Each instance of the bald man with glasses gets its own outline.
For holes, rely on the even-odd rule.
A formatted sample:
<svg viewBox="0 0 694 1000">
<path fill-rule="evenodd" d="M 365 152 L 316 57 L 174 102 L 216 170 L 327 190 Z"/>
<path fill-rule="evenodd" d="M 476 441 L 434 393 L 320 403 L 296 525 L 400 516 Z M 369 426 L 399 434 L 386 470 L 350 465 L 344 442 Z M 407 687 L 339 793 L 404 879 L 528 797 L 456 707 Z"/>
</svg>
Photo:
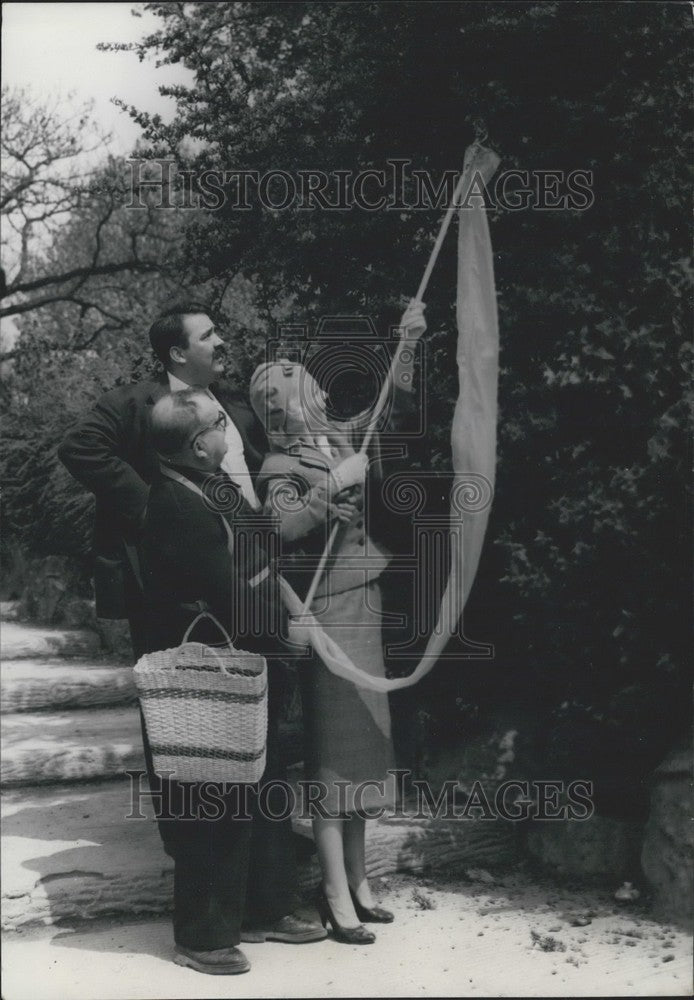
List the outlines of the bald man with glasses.
<svg viewBox="0 0 694 1000">
<path fill-rule="evenodd" d="M 261 784 L 273 786 L 277 802 L 267 801 L 264 816 L 258 808 L 261 789 L 250 800 L 251 821 L 239 817 L 238 795 L 233 788 L 223 793 L 226 814 L 216 821 L 203 818 L 176 820 L 182 803 L 196 800 L 183 795 L 178 783 L 163 781 L 160 825 L 174 860 L 174 912 L 175 962 L 203 972 L 242 972 L 249 964 L 237 947 L 240 941 L 278 940 L 297 944 L 323 939 L 323 928 L 296 915 L 296 874 L 290 820 L 276 821 L 270 816 L 282 814 L 282 791 L 278 783 L 286 780 L 276 727 L 278 713 L 273 706 L 273 672 L 282 667 L 272 659 L 285 650 L 280 637 L 281 606 L 263 541 L 271 549 L 274 524 L 246 500 L 241 489 L 222 468 L 227 449 L 227 416 L 203 389 L 190 388 L 161 397 L 152 411 L 152 441 L 160 460 L 160 473 L 151 486 L 143 539 L 143 579 L 151 617 L 151 629 L 158 649 L 178 646 L 186 629 L 201 608 L 208 608 L 225 628 L 237 648 L 268 656 L 269 688 L 267 766 Z M 205 621 L 191 638 L 214 643 L 221 639 L 211 623 Z"/>
</svg>

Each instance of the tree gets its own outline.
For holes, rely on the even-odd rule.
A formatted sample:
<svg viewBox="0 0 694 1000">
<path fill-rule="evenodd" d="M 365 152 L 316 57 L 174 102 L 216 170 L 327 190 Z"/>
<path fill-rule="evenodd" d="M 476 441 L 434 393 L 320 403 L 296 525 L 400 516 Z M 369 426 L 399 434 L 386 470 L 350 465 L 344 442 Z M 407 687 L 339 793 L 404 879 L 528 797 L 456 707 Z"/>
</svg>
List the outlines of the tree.
<svg viewBox="0 0 694 1000">
<path fill-rule="evenodd" d="M 0 189 L 0 211 L 3 222 L 2 253 L 3 277 L 0 318 L 25 315 L 55 303 L 73 303 L 83 316 L 89 313 L 99 320 L 102 329 L 118 329 L 122 325 L 103 300 L 99 290 L 116 280 L 163 270 L 168 262 L 160 253 L 171 221 L 166 214 L 147 210 L 130 213 L 127 238 L 113 242 L 113 219 L 123 202 L 128 174 L 123 163 L 105 158 L 107 137 L 100 134 L 86 105 L 69 112 L 59 99 L 41 103 L 26 91 L 3 89 L 2 182 Z M 63 234 L 70 220 L 80 217 L 79 238 L 68 245 Z M 122 214 L 119 229 L 124 233 Z"/>
<path fill-rule="evenodd" d="M 184 267 L 178 265 L 177 253 L 184 240 L 185 219 L 181 213 L 165 211 L 156 226 L 149 229 L 145 251 L 159 266 L 150 270 L 86 277 L 77 295 L 59 296 L 18 316 L 19 337 L 2 384 L 3 452 L 0 461 L 0 476 L 3 482 L 4 540 L 20 547 L 26 557 L 54 554 L 78 558 L 86 575 L 90 561 L 91 543 L 92 499 L 60 464 L 55 450 L 66 432 L 105 390 L 162 371 L 151 355 L 146 333 L 154 318 L 175 301 L 189 298 L 207 305 L 222 327 L 252 356 L 265 340 L 258 332 L 263 325 L 255 310 L 253 286 L 241 279 L 213 280 L 201 287 L 190 283 Z M 94 218 L 101 215 L 101 206 L 91 204 L 70 213 L 37 264 L 45 271 L 55 270 L 61 260 L 74 259 L 94 231 Z M 111 254 L 120 256 L 140 232 L 137 214 L 118 205 L 100 230 Z M 113 162 L 108 167 L 109 174 L 118 174 L 123 163 Z"/>
</svg>

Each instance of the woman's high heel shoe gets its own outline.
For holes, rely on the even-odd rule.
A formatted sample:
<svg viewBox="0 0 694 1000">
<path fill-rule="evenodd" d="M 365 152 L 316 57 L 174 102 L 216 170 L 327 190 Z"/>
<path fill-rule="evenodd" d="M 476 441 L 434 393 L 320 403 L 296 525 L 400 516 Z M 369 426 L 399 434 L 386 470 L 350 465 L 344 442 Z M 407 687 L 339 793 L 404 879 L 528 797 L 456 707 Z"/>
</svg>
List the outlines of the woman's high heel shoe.
<svg viewBox="0 0 694 1000">
<path fill-rule="evenodd" d="M 374 943 L 376 939 L 375 935 L 361 924 L 354 928 L 346 928 L 338 924 L 333 914 L 332 909 L 323 889 L 320 888 L 316 901 L 316 905 L 320 919 L 324 927 L 330 922 L 335 940 L 350 944 L 369 944 Z"/>
<path fill-rule="evenodd" d="M 379 906 L 375 906 L 371 908 L 362 905 L 357 898 L 355 893 L 350 885 L 349 889 L 352 900 L 358 919 L 366 923 L 370 922 L 374 923 L 389 923 L 394 921 L 394 914 L 390 911 Z"/>
</svg>

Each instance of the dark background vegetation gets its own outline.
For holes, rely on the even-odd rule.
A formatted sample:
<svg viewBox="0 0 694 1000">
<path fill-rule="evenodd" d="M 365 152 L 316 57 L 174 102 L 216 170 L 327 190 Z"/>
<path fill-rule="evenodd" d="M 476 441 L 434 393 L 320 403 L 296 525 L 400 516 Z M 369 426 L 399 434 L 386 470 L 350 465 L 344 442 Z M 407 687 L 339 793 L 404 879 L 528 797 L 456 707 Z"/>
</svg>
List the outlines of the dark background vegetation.
<svg viewBox="0 0 694 1000">
<path fill-rule="evenodd" d="M 171 89 L 178 111 L 171 126 L 131 109 L 143 128 L 142 154 L 173 156 L 190 168 L 359 170 L 384 167 L 387 157 L 405 157 L 435 177 L 457 168 L 480 120 L 505 169 L 593 170 L 595 203 L 586 211 L 490 211 L 502 344 L 497 488 L 485 550 L 465 621 L 469 637 L 495 644 L 495 660 L 444 663 L 399 702 L 406 720 L 418 709 L 434 742 L 458 739 L 473 727 L 479 706 L 520 705 L 539 721 L 537 750 L 551 776 L 593 777 L 603 810 L 639 812 L 645 803 L 644 777 L 689 723 L 691 630 L 690 498 L 691 362 L 691 11 L 685 3 L 449 3 L 147 4 L 160 16 L 160 29 L 138 49 L 143 58 L 183 64 L 195 73 L 195 85 Z M 229 335 L 234 374 L 243 383 L 279 320 L 313 324 L 323 314 L 369 315 L 383 332 L 416 289 L 441 212 L 283 211 L 153 213 L 148 233 L 132 240 L 143 219 L 117 201 L 125 165 L 111 161 L 60 230 L 26 262 L 28 275 L 58 273 L 57 300 L 25 311 L 17 320 L 22 335 L 4 378 L 5 547 L 28 557 L 60 554 L 86 566 L 90 502 L 57 464 L 54 449 L 63 432 L 102 390 L 148 365 L 143 346 L 150 319 L 172 295 L 191 288 L 220 313 Z M 427 441 L 413 452 L 416 467 L 449 469 L 448 433 L 455 394 L 455 238 L 449 237 L 427 293 Z M 99 214 L 110 204 L 103 260 L 122 264 L 116 275 L 90 274 L 76 290 L 54 262 L 77 258 L 89 270 Z M 138 246 L 137 262 L 118 251 Z"/>
</svg>

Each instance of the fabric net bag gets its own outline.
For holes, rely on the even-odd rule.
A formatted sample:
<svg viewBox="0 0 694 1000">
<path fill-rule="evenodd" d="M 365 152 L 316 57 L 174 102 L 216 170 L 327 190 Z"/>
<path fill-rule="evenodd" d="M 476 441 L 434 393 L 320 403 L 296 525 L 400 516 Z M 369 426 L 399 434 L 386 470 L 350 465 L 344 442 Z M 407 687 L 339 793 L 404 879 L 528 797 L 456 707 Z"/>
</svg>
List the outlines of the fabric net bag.
<svg viewBox="0 0 694 1000">
<path fill-rule="evenodd" d="M 265 769 L 267 724 L 267 664 L 264 656 L 236 650 L 224 628 L 213 615 L 203 611 L 189 626 L 179 647 L 143 655 L 133 669 L 152 753 L 155 772 L 172 780 L 194 782 L 257 783 Z M 187 641 L 193 629 L 202 618 L 210 618 L 224 637 L 226 646 L 212 646 Z"/>
</svg>

